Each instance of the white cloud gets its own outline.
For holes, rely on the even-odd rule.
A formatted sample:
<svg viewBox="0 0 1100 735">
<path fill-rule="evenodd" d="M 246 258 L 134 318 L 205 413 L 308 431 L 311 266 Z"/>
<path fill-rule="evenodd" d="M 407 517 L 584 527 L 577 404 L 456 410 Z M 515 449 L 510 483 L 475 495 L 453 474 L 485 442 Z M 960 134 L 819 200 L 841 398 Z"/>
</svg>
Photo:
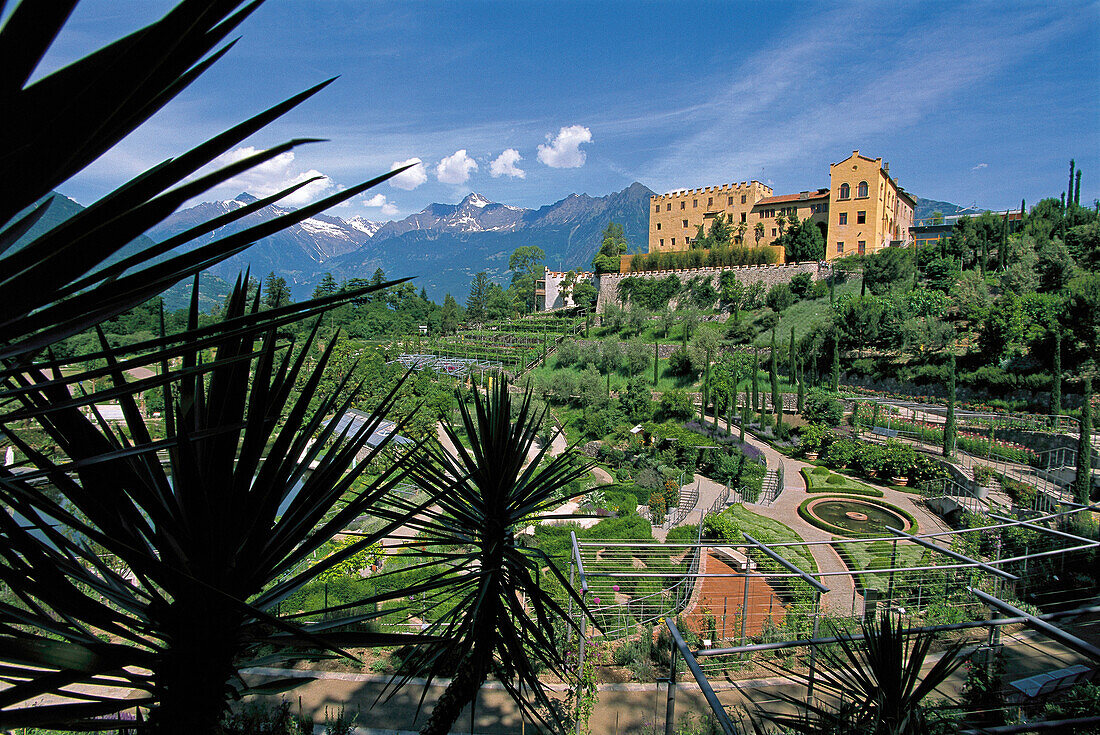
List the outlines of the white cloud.
<svg viewBox="0 0 1100 735">
<path fill-rule="evenodd" d="M 343 188 L 317 170 L 295 171 L 293 151 L 287 151 L 229 180 L 219 188 L 239 193 L 243 191 L 261 198 L 271 195 L 294 184 L 316 177 L 320 178 L 279 201 L 280 205 L 300 207 Z M 260 152 L 256 147 L 245 146 L 223 154 L 214 163 L 219 166 L 228 165 Z"/>
<path fill-rule="evenodd" d="M 478 169 L 478 164 L 467 155 L 466 149 L 460 149 L 452 155 L 442 159 L 435 170 L 439 182 L 450 184 L 460 184 L 468 181 L 471 172 Z"/>
<path fill-rule="evenodd" d="M 983 169 L 988 168 L 989 164 L 982 162 L 972 167 L 970 170 L 975 173 Z"/>
<path fill-rule="evenodd" d="M 362 205 L 367 208 L 379 208 L 381 215 L 389 217 L 397 216 L 399 210 L 396 205 L 388 201 L 385 195 L 378 193 L 369 199 L 363 200 Z"/>
<path fill-rule="evenodd" d="M 589 128 L 578 125 L 573 125 L 566 127 L 562 127 L 548 145 L 542 144 L 538 146 L 538 160 L 551 168 L 575 168 L 583 166 L 586 160 L 586 153 L 579 148 L 582 143 L 592 143 L 592 135 Z"/>
<path fill-rule="evenodd" d="M 420 158 L 412 158 L 405 161 L 398 161 L 393 163 L 390 168 L 391 171 L 407 165 L 412 165 L 412 167 L 388 180 L 391 185 L 398 188 L 406 190 L 412 190 L 423 184 L 427 181 L 427 174 Z"/>
<path fill-rule="evenodd" d="M 509 148 L 503 151 L 490 165 L 490 172 L 493 177 L 499 177 L 505 175 L 516 178 L 524 179 L 526 174 L 524 170 L 519 169 L 516 165 L 518 161 L 522 160 L 522 157 L 516 149 Z"/>
</svg>

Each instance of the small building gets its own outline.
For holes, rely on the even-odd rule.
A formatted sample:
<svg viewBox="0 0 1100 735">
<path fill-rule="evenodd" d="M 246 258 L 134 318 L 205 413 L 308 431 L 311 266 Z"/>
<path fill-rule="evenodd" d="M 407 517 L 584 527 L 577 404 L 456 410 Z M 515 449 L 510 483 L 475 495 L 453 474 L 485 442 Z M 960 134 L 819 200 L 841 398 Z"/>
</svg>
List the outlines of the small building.
<svg viewBox="0 0 1100 735">
<path fill-rule="evenodd" d="M 392 435 L 390 446 L 411 446 L 416 443 L 409 438 L 393 433 L 398 426 L 393 422 L 384 419 L 379 421 L 374 429 L 365 439 L 356 456 L 356 460 L 360 461 Z M 371 414 L 351 408 L 341 416 L 333 430 L 335 436 L 340 436 L 346 432 L 348 437 L 352 437 L 362 430 L 372 419 Z M 326 420 L 323 425 L 327 427 L 331 420 Z"/>
</svg>

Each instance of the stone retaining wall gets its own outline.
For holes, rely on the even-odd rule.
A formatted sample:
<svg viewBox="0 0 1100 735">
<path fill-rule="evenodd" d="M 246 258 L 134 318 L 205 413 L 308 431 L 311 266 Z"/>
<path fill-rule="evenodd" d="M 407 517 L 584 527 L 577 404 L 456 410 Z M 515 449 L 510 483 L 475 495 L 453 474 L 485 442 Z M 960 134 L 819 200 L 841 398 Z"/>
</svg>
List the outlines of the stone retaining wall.
<svg viewBox="0 0 1100 735">
<path fill-rule="evenodd" d="M 827 262 L 809 262 L 778 265 L 753 265 L 637 272 L 631 273 L 609 273 L 601 274 L 596 277 L 598 292 L 597 311 L 602 311 L 605 304 L 611 301 L 618 301 L 618 286 L 625 277 L 660 279 L 675 274 L 682 284 L 695 277 L 709 277 L 717 290 L 719 276 L 725 271 L 732 271 L 739 281 L 746 285 L 761 281 L 768 288 L 780 283 L 789 283 L 792 277 L 800 273 L 810 273 L 814 280 L 820 280 L 828 276 L 832 268 Z M 675 299 L 669 305 L 675 308 Z"/>
</svg>

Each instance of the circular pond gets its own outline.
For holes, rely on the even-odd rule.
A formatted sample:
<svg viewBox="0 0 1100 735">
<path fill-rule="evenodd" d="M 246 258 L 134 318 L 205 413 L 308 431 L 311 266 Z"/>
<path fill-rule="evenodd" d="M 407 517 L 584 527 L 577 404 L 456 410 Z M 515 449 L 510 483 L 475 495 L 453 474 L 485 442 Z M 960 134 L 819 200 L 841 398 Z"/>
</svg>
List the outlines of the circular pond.
<svg viewBox="0 0 1100 735">
<path fill-rule="evenodd" d="M 879 505 L 857 500 L 824 499 L 811 503 L 806 509 L 808 513 L 830 525 L 858 536 L 882 535 L 886 536 L 890 535 L 888 528 L 906 530 L 911 524 L 899 513 Z"/>
</svg>

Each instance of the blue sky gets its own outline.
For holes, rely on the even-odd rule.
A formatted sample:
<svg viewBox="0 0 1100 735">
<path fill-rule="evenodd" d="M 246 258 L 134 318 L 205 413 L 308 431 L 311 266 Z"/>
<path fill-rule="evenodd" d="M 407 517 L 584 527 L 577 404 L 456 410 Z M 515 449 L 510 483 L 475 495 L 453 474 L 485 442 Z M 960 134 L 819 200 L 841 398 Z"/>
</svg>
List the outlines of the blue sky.
<svg viewBox="0 0 1100 735">
<path fill-rule="evenodd" d="M 241 29 L 241 40 L 226 58 L 152 121 L 62 189 L 85 205 L 145 168 L 332 74 L 340 80 L 246 144 L 257 149 L 296 136 L 325 137 L 331 142 L 308 146 L 215 193 L 226 199 L 245 189 L 260 193 L 315 171 L 329 177 L 309 195 L 354 184 L 416 157 L 420 174 L 357 199 L 332 213 L 381 220 L 405 216 L 433 202 L 456 202 L 471 190 L 511 205 L 537 207 L 576 192 L 599 196 L 639 181 L 658 192 L 756 178 L 784 193 L 828 185 L 828 166 L 855 150 L 888 161 L 903 187 L 919 196 L 999 209 L 1065 191 L 1070 157 L 1084 170 L 1082 201 L 1100 198 L 1100 3 L 804 3 L 540 2 L 386 3 L 361 0 L 269 0 Z M 52 69 L 162 14 L 172 3 L 155 0 L 83 0 L 43 67 Z"/>
</svg>

